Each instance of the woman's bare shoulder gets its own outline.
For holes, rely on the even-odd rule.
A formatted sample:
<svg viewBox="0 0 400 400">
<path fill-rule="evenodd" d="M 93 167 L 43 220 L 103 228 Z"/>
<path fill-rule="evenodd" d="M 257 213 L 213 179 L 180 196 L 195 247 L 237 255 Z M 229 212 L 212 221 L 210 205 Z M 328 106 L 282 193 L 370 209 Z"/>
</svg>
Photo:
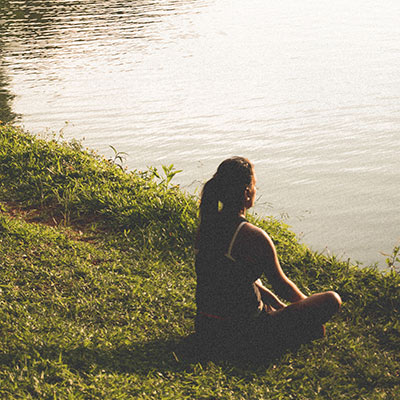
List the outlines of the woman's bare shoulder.
<svg viewBox="0 0 400 400">
<path fill-rule="evenodd" d="M 242 250 L 246 250 L 252 252 L 259 255 L 263 254 L 265 256 L 267 251 L 270 255 L 274 250 L 274 246 L 272 241 L 268 234 L 262 229 L 256 226 L 251 223 L 247 222 L 242 228 L 240 234 L 238 238 L 239 245 Z"/>
<path fill-rule="evenodd" d="M 243 236 L 247 236 L 249 239 L 258 241 L 263 242 L 267 241 L 269 244 L 271 241 L 271 239 L 267 233 L 262 229 L 256 226 L 249 222 L 245 223 L 242 228 Z"/>
</svg>

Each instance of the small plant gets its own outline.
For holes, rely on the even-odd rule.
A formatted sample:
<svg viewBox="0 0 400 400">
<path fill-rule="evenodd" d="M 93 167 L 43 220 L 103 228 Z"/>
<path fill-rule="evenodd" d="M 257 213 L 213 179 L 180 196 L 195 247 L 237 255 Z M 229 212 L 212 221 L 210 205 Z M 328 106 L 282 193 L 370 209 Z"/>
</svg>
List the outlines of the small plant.
<svg viewBox="0 0 400 400">
<path fill-rule="evenodd" d="M 400 268 L 400 245 L 398 245 L 394 247 L 391 254 L 381 253 L 382 255 L 387 256 L 386 260 L 385 260 L 387 265 L 391 270 L 395 270 Z"/>
<path fill-rule="evenodd" d="M 166 188 L 168 188 L 169 184 L 176 174 L 177 174 L 183 171 L 181 170 L 175 170 L 174 165 L 172 164 L 168 166 L 162 165 L 162 167 L 165 177 L 161 175 L 156 167 L 149 167 L 150 174 L 152 178 L 156 178 L 160 180 L 158 183 Z"/>
<path fill-rule="evenodd" d="M 73 185 L 69 185 L 62 191 L 57 189 L 53 189 L 53 193 L 55 196 L 59 205 L 63 208 L 61 212 L 63 217 L 63 221 L 65 226 L 70 224 L 71 210 L 72 205 L 75 199 L 77 199 L 77 184 Z"/>
<path fill-rule="evenodd" d="M 125 158 L 128 154 L 125 152 L 120 152 L 116 150 L 114 146 L 110 145 L 108 146 L 113 150 L 114 154 L 113 155 L 108 161 L 122 169 L 123 169 L 123 163 L 125 160 Z"/>
</svg>

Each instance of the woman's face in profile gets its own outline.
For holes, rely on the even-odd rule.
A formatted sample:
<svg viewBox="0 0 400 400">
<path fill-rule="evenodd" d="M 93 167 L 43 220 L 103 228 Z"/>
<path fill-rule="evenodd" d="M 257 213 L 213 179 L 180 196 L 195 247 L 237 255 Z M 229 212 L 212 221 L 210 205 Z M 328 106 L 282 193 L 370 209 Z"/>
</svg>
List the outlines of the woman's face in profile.
<svg viewBox="0 0 400 400">
<path fill-rule="evenodd" d="M 254 204 L 256 196 L 256 177 L 254 172 L 251 185 L 247 188 L 248 192 L 247 193 L 249 200 L 246 199 L 247 203 L 246 205 L 247 207 L 245 208 L 251 208 Z"/>
</svg>

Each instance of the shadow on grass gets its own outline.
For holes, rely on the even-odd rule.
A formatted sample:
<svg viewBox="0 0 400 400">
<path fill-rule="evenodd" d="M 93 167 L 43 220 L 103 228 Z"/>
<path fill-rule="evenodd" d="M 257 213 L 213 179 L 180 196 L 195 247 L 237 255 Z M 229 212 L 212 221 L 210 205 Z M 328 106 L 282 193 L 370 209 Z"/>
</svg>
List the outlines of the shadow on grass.
<svg viewBox="0 0 400 400">
<path fill-rule="evenodd" d="M 27 359 L 35 363 L 61 363 L 67 366 L 70 370 L 85 374 L 98 370 L 114 373 L 133 373 L 146 376 L 150 371 L 167 372 L 175 372 L 184 371 L 194 364 L 206 364 L 211 361 L 216 364 L 220 363 L 248 371 L 267 366 L 281 356 L 283 352 L 261 358 L 255 351 L 235 348 L 232 352 L 226 348 L 216 348 L 206 344 L 200 344 L 194 334 L 183 338 L 143 342 L 130 345 L 107 349 L 96 347 L 79 347 L 69 350 L 62 350 L 56 346 L 35 348 L 29 351 L 0 354 L 0 365 L 9 366 L 16 364 L 25 364 Z"/>
<path fill-rule="evenodd" d="M 131 346 L 121 347 L 108 350 L 78 348 L 63 354 L 63 360 L 73 369 L 83 372 L 88 371 L 94 367 L 104 371 L 123 373 L 133 373 L 146 376 L 150 371 L 167 372 L 185 371 L 193 365 L 199 363 L 205 365 L 210 362 L 236 367 L 240 370 L 253 371 L 277 361 L 282 355 L 295 349 L 282 349 L 266 354 L 251 346 L 215 346 L 208 343 L 200 343 L 194 334 L 173 340 L 160 340 L 137 343 Z"/>
<path fill-rule="evenodd" d="M 67 363 L 70 368 L 85 372 L 96 366 L 98 369 L 113 372 L 146 375 L 151 371 L 168 372 L 186 371 L 191 365 L 199 363 L 205 365 L 210 361 L 216 364 L 228 364 L 239 368 L 252 369 L 268 365 L 281 354 L 275 354 L 260 361 L 260 355 L 250 349 L 223 346 L 223 347 L 214 346 L 209 343 L 200 343 L 194 334 L 189 336 L 175 339 L 153 341 L 136 343 L 130 346 L 115 348 L 110 350 L 78 348 L 63 354 L 63 361 Z"/>
</svg>

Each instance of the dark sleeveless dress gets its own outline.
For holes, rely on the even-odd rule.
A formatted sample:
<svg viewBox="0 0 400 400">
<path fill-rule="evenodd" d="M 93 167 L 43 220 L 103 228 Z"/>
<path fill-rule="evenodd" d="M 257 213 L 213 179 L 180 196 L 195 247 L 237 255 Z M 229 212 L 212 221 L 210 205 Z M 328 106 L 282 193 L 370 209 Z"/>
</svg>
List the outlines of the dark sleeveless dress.
<svg viewBox="0 0 400 400">
<path fill-rule="evenodd" d="M 250 323 L 263 309 L 263 305 L 259 291 L 254 282 L 262 275 L 262 269 L 254 265 L 245 265 L 232 257 L 231 252 L 237 234 L 246 220 L 239 217 L 233 221 L 223 222 L 207 236 L 202 238 L 196 257 L 196 267 L 197 281 L 196 298 L 197 312 L 195 325 L 197 334 L 207 337 L 226 339 L 227 336 L 236 336 L 245 335 Z"/>
</svg>

